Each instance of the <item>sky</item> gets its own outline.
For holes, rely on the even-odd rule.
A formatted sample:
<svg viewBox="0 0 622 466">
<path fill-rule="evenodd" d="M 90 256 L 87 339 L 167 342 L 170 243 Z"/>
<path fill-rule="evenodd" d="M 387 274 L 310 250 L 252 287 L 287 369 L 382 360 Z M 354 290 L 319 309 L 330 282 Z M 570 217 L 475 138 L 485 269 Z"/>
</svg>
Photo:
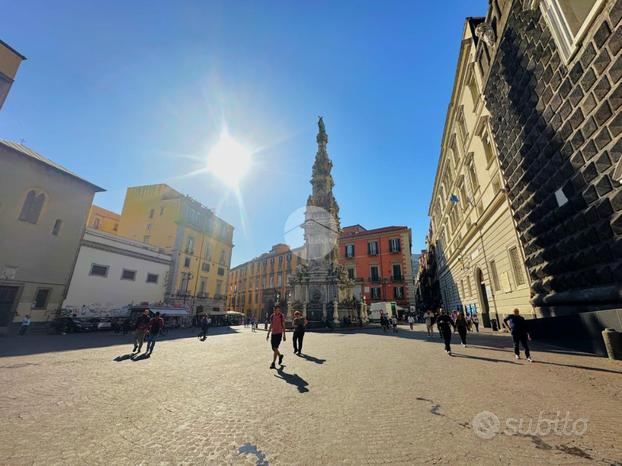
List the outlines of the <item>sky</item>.
<svg viewBox="0 0 622 466">
<path fill-rule="evenodd" d="M 429 220 L 427 214 L 465 18 L 486 14 L 488 0 L 286 1 L 107 1 L 103 2 L 4 0 L 1 39 L 26 56 L 0 115 L 0 138 L 22 143 L 107 190 L 96 195 L 94 203 L 120 214 L 127 186 L 166 183 L 211 208 L 235 228 L 232 267 L 257 256 L 288 238 L 287 221 L 304 207 L 311 188 L 309 181 L 316 150 L 317 116 L 324 117 L 342 226 L 360 224 L 369 229 L 400 224 L 412 228 L 414 254 L 424 247 Z M 209 153 L 226 128 L 231 137 L 251 153 L 251 167 L 235 190 L 205 169 Z"/>
</svg>

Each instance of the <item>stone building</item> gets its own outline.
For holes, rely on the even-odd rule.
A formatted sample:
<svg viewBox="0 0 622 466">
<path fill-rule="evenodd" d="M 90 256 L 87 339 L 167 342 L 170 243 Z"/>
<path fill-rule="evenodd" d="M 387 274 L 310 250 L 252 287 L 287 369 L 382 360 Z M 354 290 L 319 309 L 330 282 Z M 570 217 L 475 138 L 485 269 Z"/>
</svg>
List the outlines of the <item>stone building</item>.
<svg viewBox="0 0 622 466">
<path fill-rule="evenodd" d="M 65 297 L 79 249 L 88 213 L 95 193 L 103 190 L 29 148 L 23 145 L 7 141 L 0 141 L 0 333 L 6 333 L 12 324 L 16 325 L 27 313 L 35 324 L 46 322 L 55 318 Z"/>
<path fill-rule="evenodd" d="M 118 235 L 118 228 L 120 220 L 120 215 L 100 207 L 96 205 L 92 205 L 89 214 L 86 227 L 95 230 L 97 230 L 115 235 Z"/>
<path fill-rule="evenodd" d="M 479 313 L 484 326 L 489 327 L 493 319 L 499 321 L 518 307 L 527 315 L 533 314 L 529 298 L 529 284 L 522 251 L 516 232 L 499 166 L 497 151 L 491 135 L 490 116 L 481 92 L 482 87 L 481 74 L 476 62 L 476 53 L 480 40 L 475 33 L 485 18 L 466 18 L 453 89 L 447 113 L 440 154 L 429 212 L 431 219 L 430 241 L 434 246 L 442 303 L 446 310 L 462 310 Z"/>
<path fill-rule="evenodd" d="M 524 251 L 531 284 L 531 299 L 540 322 L 534 324 L 543 334 L 572 323 L 574 336 L 591 335 L 599 341 L 598 329 L 605 325 L 621 328 L 615 309 L 622 308 L 622 191 L 620 183 L 622 164 L 622 0 L 492 0 L 485 21 L 477 27 L 480 39 L 476 46 L 476 58 L 482 77 L 482 88 L 490 115 L 490 129 L 497 146 L 501 171 L 506 181 L 508 195 Z"/>
</svg>

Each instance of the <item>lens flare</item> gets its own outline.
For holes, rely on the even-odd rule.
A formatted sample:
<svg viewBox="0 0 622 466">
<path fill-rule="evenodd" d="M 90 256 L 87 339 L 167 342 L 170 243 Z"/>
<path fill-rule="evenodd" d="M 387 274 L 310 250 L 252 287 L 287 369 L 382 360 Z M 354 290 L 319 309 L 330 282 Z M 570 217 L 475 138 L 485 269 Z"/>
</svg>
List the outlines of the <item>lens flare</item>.
<svg viewBox="0 0 622 466">
<path fill-rule="evenodd" d="M 237 189 L 240 183 L 248 172 L 252 164 L 251 151 L 233 138 L 225 127 L 221 133 L 220 137 L 216 144 L 212 147 L 207 156 L 206 169 L 224 184 L 230 188 Z"/>
</svg>

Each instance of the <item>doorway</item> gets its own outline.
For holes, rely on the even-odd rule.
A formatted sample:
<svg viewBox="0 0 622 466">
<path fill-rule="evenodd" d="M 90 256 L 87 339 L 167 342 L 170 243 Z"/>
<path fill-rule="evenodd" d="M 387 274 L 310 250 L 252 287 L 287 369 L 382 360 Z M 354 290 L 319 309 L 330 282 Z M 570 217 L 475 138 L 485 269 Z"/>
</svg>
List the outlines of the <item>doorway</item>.
<svg viewBox="0 0 622 466">
<path fill-rule="evenodd" d="M 13 319 L 16 304 L 16 300 L 19 289 L 19 287 L 15 286 L 0 286 L 0 327 L 8 327 L 11 323 Z"/>
<path fill-rule="evenodd" d="M 482 318 L 482 323 L 485 328 L 491 328 L 490 311 L 489 306 L 488 295 L 484 278 L 482 271 L 478 267 L 475 278 L 478 284 L 480 301 L 480 308 L 482 311 L 481 320 Z"/>
</svg>

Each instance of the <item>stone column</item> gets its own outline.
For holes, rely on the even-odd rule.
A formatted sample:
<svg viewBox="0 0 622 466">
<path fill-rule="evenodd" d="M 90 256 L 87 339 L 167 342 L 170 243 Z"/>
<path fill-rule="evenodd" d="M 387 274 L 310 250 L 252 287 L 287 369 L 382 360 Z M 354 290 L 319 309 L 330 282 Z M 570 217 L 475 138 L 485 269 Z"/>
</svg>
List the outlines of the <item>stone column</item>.
<svg viewBox="0 0 622 466">
<path fill-rule="evenodd" d="M 333 302 L 333 309 L 334 323 L 339 325 L 340 323 L 338 311 L 338 302 L 339 301 L 335 300 Z"/>
<path fill-rule="evenodd" d="M 322 309 L 322 319 L 324 323 L 327 319 L 327 315 L 326 302 L 323 302 Z"/>
</svg>

